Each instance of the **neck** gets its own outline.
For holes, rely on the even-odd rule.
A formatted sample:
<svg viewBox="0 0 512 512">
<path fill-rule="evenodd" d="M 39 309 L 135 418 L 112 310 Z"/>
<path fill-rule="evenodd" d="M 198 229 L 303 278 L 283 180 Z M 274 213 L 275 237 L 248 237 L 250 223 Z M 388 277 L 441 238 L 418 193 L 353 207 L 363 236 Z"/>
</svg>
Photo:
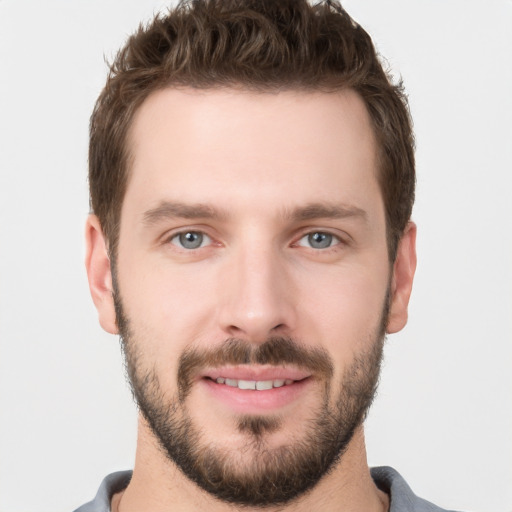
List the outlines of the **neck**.
<svg viewBox="0 0 512 512">
<path fill-rule="evenodd" d="M 117 512 L 184 512 L 192 510 L 207 510 L 211 512 L 234 512 L 242 509 L 246 512 L 261 512 L 261 508 L 255 507 L 240 506 L 222 502 L 205 492 L 183 474 L 163 453 L 147 424 L 142 418 L 139 422 L 139 432 L 136 459 L 132 480 L 124 493 L 116 495 L 112 502 L 112 511 Z M 304 512 L 314 510 L 318 512 L 330 512 L 341 510 L 348 512 L 380 512 L 387 511 L 389 507 L 389 497 L 377 488 L 371 477 L 367 463 L 363 429 L 361 425 L 356 432 L 343 456 L 331 472 L 325 475 L 315 487 L 303 496 L 289 504 L 272 507 L 265 507 L 265 512 Z"/>
</svg>

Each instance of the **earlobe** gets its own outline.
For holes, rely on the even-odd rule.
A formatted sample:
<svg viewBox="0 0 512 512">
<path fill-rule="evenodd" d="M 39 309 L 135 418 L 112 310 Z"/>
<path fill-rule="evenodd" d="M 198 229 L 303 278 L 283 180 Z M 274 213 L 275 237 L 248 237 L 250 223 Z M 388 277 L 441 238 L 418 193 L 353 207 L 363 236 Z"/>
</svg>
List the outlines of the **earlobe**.
<svg viewBox="0 0 512 512">
<path fill-rule="evenodd" d="M 398 246 L 397 255 L 393 268 L 393 273 L 391 285 L 391 298 L 390 311 L 387 328 L 387 333 L 390 334 L 400 331 L 406 325 L 408 317 L 408 306 L 417 262 L 416 255 L 416 234 L 417 230 L 416 226 L 413 222 L 409 222 L 403 234 Z"/>
<path fill-rule="evenodd" d="M 118 334 L 113 297 L 111 266 L 107 246 L 99 220 L 96 216 L 91 214 L 87 219 L 85 232 L 86 242 L 86 255 L 85 262 L 91 296 L 98 312 L 100 324 L 104 330 L 112 334 Z"/>
</svg>

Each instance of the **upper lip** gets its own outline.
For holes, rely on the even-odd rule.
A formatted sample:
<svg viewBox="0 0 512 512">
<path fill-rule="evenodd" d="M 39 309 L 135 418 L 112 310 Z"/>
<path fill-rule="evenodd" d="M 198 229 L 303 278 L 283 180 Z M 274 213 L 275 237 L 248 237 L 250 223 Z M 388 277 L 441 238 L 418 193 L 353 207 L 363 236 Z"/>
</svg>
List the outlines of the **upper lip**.
<svg viewBox="0 0 512 512">
<path fill-rule="evenodd" d="M 214 368 L 209 368 L 200 373 L 200 378 L 208 378 L 215 380 L 220 377 L 237 380 L 254 381 L 290 380 L 299 381 L 311 376 L 311 373 L 301 369 L 290 367 L 260 366 L 249 366 L 241 365 L 239 366 L 229 366 Z"/>
</svg>

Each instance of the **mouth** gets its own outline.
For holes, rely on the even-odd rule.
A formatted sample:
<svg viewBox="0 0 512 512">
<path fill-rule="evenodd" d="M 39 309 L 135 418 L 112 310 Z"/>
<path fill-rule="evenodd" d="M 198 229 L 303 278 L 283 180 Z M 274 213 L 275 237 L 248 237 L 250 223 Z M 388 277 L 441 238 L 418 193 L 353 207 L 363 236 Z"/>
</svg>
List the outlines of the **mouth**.
<svg viewBox="0 0 512 512">
<path fill-rule="evenodd" d="M 267 391 L 276 388 L 292 385 L 295 381 L 291 379 L 259 380 L 254 380 L 232 379 L 223 377 L 219 377 L 215 379 L 216 384 L 221 384 L 232 387 L 235 387 L 242 390 L 248 390 Z"/>
<path fill-rule="evenodd" d="M 290 368 L 233 367 L 207 370 L 200 377 L 199 382 L 208 391 L 208 401 L 217 402 L 232 412 L 246 414 L 258 414 L 268 412 L 276 413 L 281 411 L 295 402 L 302 396 L 313 381 L 312 375 L 302 370 Z"/>
</svg>

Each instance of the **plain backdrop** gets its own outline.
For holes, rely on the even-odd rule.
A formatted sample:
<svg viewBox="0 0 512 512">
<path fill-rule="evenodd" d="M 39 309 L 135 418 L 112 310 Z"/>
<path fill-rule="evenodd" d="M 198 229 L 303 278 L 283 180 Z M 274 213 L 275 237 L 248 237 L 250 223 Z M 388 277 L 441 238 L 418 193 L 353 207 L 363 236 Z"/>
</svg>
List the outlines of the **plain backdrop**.
<svg viewBox="0 0 512 512">
<path fill-rule="evenodd" d="M 410 99 L 417 139 L 418 194 L 413 218 L 419 226 L 418 245 L 419 263 L 407 329 L 388 339 L 379 396 L 367 422 L 369 462 L 373 465 L 391 465 L 400 470 L 416 493 L 444 507 L 479 512 L 512 512 L 512 1 L 508 0 L 347 0 L 344 7 L 368 30 L 396 77 L 403 77 Z M 110 58 L 134 28 L 166 5 L 158 0 L 0 0 L 0 512 L 67 512 L 93 497 L 103 477 L 111 471 L 133 467 L 137 416 L 125 378 L 117 338 L 101 332 L 88 290 L 84 268 L 83 226 L 88 211 L 87 170 L 88 118 L 107 73 L 104 57 Z"/>
</svg>

